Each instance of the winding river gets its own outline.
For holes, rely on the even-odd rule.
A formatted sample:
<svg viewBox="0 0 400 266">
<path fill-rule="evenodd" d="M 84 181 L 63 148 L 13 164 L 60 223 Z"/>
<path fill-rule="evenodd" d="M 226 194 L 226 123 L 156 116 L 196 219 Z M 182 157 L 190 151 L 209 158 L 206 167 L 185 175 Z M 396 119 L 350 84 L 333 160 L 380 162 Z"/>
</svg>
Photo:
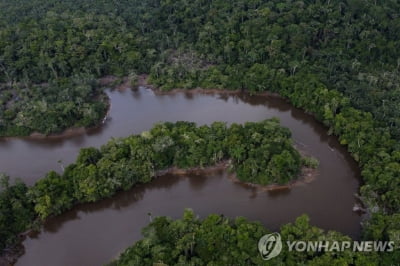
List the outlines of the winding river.
<svg viewBox="0 0 400 266">
<path fill-rule="evenodd" d="M 90 130 L 82 134 L 72 134 L 64 138 L 24 139 L 0 139 L 0 171 L 10 174 L 12 178 L 22 177 L 24 181 L 31 185 L 50 170 L 61 171 L 61 167 L 74 161 L 80 148 L 91 146 L 99 147 L 113 137 L 122 137 L 148 130 L 155 122 L 185 120 L 206 124 L 216 121 L 221 121 L 242 123 L 246 121 L 259 121 L 273 117 L 279 117 L 282 125 L 290 128 L 295 142 L 303 150 L 320 160 L 317 178 L 310 183 L 296 186 L 289 190 L 264 192 L 232 182 L 224 171 L 220 170 L 207 174 L 173 175 L 169 174 L 158 178 L 148 184 L 138 186 L 127 192 L 123 192 L 112 198 L 95 203 L 81 205 L 59 216 L 48 220 L 40 233 L 29 236 L 23 243 L 26 252 L 15 265 L 43 266 L 52 265 L 101 265 L 111 260 L 127 247 L 141 238 L 141 228 L 149 223 L 148 212 L 155 216 L 165 215 L 175 218 L 181 217 L 184 209 L 190 207 L 202 218 L 211 213 L 219 213 L 230 217 L 244 216 L 251 220 L 258 220 L 272 230 L 276 230 L 284 223 L 293 222 L 296 217 L 304 213 L 310 216 L 312 224 L 328 230 L 336 230 L 349 235 L 355 238 L 359 238 L 361 216 L 353 212 L 352 208 L 356 201 L 354 195 L 358 190 L 360 183 L 360 173 L 356 163 L 334 137 L 327 135 L 326 129 L 311 116 L 293 107 L 282 99 L 270 96 L 251 96 L 247 94 L 212 94 L 181 92 L 170 94 L 155 94 L 152 90 L 142 87 L 137 90 L 107 91 L 112 103 L 109 117 L 102 127 Z"/>
</svg>

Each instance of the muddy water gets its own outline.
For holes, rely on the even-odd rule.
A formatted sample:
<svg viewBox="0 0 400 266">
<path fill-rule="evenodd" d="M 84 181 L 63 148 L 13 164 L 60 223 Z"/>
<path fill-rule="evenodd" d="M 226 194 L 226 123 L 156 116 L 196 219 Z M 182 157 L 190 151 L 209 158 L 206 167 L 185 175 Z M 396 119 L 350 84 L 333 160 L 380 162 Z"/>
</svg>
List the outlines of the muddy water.
<svg viewBox="0 0 400 266">
<path fill-rule="evenodd" d="M 271 229 L 276 230 L 284 223 L 293 222 L 296 217 L 304 213 L 309 214 L 312 224 L 327 229 L 334 229 L 358 238 L 360 231 L 360 217 L 351 211 L 356 200 L 354 196 L 359 186 L 359 171 L 355 163 L 338 143 L 337 139 L 326 134 L 326 129 L 308 115 L 277 98 L 271 97 L 254 97 L 244 94 L 233 95 L 221 94 L 212 95 L 179 93 L 170 95 L 156 95 L 150 90 L 142 88 L 137 91 L 109 91 L 112 105 L 109 118 L 103 127 L 88 132 L 82 135 L 41 140 L 21 139 L 4 140 L 0 142 L 0 170 L 15 176 L 22 176 L 27 183 L 31 184 L 50 170 L 60 170 L 60 159 L 64 165 L 74 161 L 80 147 L 99 146 L 112 137 L 122 137 L 151 128 L 154 123 L 161 121 L 189 120 L 202 124 L 218 121 L 234 122 L 257 121 L 273 117 L 280 118 L 282 125 L 290 128 L 296 143 L 309 154 L 317 158 L 320 162 L 318 178 L 311 183 L 295 187 L 290 190 L 270 192 L 261 192 L 232 182 L 222 170 L 212 174 L 180 176 L 167 175 L 106 200 L 97 203 L 82 205 L 60 216 L 50 219 L 45 225 L 41 233 L 28 237 L 24 242 L 25 252 L 16 265 L 101 265 L 111 260 L 121 251 L 141 237 L 139 230 L 149 222 L 148 212 L 154 216 L 165 215 L 177 218 L 181 216 L 184 209 L 190 207 L 202 218 L 211 213 L 219 213 L 228 216 L 244 216 L 252 220 L 258 220 Z"/>
</svg>

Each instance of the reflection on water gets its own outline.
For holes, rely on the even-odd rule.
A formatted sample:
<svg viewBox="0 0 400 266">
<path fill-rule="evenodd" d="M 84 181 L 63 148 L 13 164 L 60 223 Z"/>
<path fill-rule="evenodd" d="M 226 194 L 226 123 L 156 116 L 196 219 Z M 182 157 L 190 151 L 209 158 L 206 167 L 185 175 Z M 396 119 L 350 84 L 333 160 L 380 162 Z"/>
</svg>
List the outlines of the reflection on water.
<svg viewBox="0 0 400 266">
<path fill-rule="evenodd" d="M 97 265 L 105 263 L 114 257 L 122 250 L 140 238 L 140 229 L 149 222 L 148 212 L 154 216 L 165 215 L 177 218 L 181 216 L 184 209 L 190 207 L 203 218 L 211 213 L 220 213 L 230 217 L 243 216 L 253 220 L 258 220 L 271 229 L 276 230 L 284 223 L 293 222 L 296 217 L 304 213 L 309 214 L 312 224 L 327 229 L 334 229 L 358 238 L 360 231 L 360 217 L 351 210 L 356 200 L 353 195 L 357 192 L 359 184 L 359 171 L 355 163 L 339 144 L 336 138 L 327 135 L 326 129 L 312 118 L 279 98 L 271 97 L 257 97 L 246 94 L 204 94 L 182 93 L 157 95 L 151 90 L 142 88 L 136 91 L 108 91 L 112 106 L 109 119 L 103 127 L 89 130 L 86 134 L 64 138 L 57 138 L 40 140 L 22 139 L 5 140 L 0 141 L 0 170 L 9 173 L 14 177 L 21 176 L 27 183 L 32 184 L 50 170 L 60 170 L 59 160 L 66 164 L 74 161 L 80 148 L 90 146 L 99 147 L 112 137 L 122 137 L 148 130 L 155 122 L 186 120 L 204 124 L 216 121 L 236 122 L 257 121 L 273 117 L 279 117 L 282 124 L 292 131 L 295 142 L 320 161 L 319 176 L 312 183 L 295 187 L 293 189 L 270 192 L 261 191 L 232 182 L 224 171 L 215 172 L 206 176 L 200 175 L 179 176 L 169 175 L 157 178 L 149 184 L 141 185 L 112 198 L 95 203 L 82 205 L 62 215 L 50 219 L 45 225 L 42 232 L 23 241 L 26 251 L 16 265 Z"/>
</svg>

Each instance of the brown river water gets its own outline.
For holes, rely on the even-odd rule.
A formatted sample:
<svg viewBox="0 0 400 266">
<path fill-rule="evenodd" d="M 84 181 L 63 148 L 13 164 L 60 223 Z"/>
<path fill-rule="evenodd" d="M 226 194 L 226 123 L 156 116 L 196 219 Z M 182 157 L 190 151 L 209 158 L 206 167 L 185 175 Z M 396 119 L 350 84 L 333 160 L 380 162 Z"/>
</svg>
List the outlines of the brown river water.
<svg viewBox="0 0 400 266">
<path fill-rule="evenodd" d="M 231 181 L 225 171 L 219 170 L 210 174 L 166 175 L 158 178 L 148 184 L 138 186 L 127 192 L 118 193 L 115 197 L 91 204 L 81 205 L 59 216 L 49 219 L 45 224 L 41 232 L 27 237 L 23 243 L 25 252 L 15 265 L 42 266 L 101 265 L 110 261 L 126 248 L 141 238 L 141 228 L 149 223 L 149 212 L 153 217 L 164 215 L 174 218 L 180 218 L 185 208 L 191 208 L 201 217 L 216 213 L 231 217 L 242 216 L 259 221 L 271 230 L 278 230 L 281 225 L 294 221 L 296 217 L 304 213 L 309 214 L 312 224 L 328 230 L 336 230 L 356 238 L 360 236 L 360 222 L 362 217 L 351 210 L 357 201 L 354 195 L 358 190 L 360 183 L 360 171 L 344 147 L 340 146 L 336 137 L 328 136 L 327 129 L 310 116 L 279 98 L 268 96 L 251 96 L 247 94 L 204 94 L 180 93 L 157 95 L 151 90 L 143 87 L 135 91 L 107 91 L 112 103 L 109 117 L 103 126 L 79 135 L 60 138 L 30 139 L 0 139 L 0 171 L 7 173 L 13 178 L 20 177 L 28 184 L 32 184 L 50 170 L 61 171 L 59 160 L 65 165 L 74 161 L 80 148 L 91 146 L 99 147 L 113 137 L 123 137 L 150 129 L 155 122 L 184 120 L 196 122 L 201 125 L 219 121 L 242 123 L 248 121 L 258 121 L 277 116 L 283 125 L 291 130 L 294 141 L 302 150 L 318 159 L 320 163 L 317 178 L 310 183 L 296 186 L 289 190 L 269 191 L 261 191 Z"/>
</svg>

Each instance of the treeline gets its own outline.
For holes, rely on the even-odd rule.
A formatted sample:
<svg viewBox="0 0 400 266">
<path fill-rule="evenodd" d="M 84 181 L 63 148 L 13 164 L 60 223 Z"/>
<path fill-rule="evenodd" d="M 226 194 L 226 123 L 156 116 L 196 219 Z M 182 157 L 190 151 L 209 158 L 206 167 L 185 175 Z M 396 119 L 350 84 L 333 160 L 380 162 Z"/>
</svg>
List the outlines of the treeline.
<svg viewBox="0 0 400 266">
<path fill-rule="evenodd" d="M 16 241 L 16 234 L 23 232 L 34 224 L 35 219 L 43 220 L 52 215 L 57 215 L 77 204 L 87 202 L 93 202 L 114 195 L 117 191 L 129 189 L 136 184 L 149 182 L 159 171 L 174 167 L 185 169 L 210 166 L 225 160 L 229 160 L 230 167 L 241 181 L 261 184 L 283 184 L 298 177 L 301 168 L 305 161 L 293 147 L 290 137 L 290 131 L 286 128 L 281 127 L 277 118 L 256 123 L 234 124 L 228 127 L 223 122 L 216 122 L 209 126 L 198 126 L 189 122 L 165 123 L 157 125 L 149 131 L 125 138 L 112 140 L 99 149 L 93 148 L 82 148 L 76 162 L 66 167 L 63 173 L 50 172 L 33 186 L 28 188 L 25 184 L 19 182 L 14 185 L 9 185 L 5 177 L 0 199 L 0 229 L 1 234 L 0 243 L 0 249 L 4 249 L 8 245 Z"/>
<path fill-rule="evenodd" d="M 276 257 L 268 261 L 263 260 L 258 250 L 258 242 L 261 237 L 270 232 L 258 222 L 250 222 L 241 216 L 232 220 L 221 215 L 212 214 L 202 220 L 196 217 L 192 211 L 186 210 L 181 220 L 172 220 L 166 217 L 156 217 L 143 231 L 144 238 L 125 250 L 118 259 L 110 263 L 109 266 L 118 266 L 189 265 L 193 266 L 210 265 L 346 265 L 395 265 L 400 258 L 400 252 L 397 250 L 393 252 L 358 252 L 348 249 L 343 252 L 316 252 L 308 250 L 303 252 L 289 251 L 286 241 L 327 241 L 331 244 L 335 241 L 353 241 L 348 237 L 333 231 L 326 232 L 309 224 L 309 218 L 305 215 L 298 217 L 294 223 L 283 225 L 280 230 L 283 246 L 281 253 Z"/>
<path fill-rule="evenodd" d="M 213 0 L 183 1 L 138 0 L 108 1 L 70 1 L 29 0 L 10 1 L 0 0 L 0 82 L 43 82 L 80 73 L 86 73 L 99 77 L 105 75 L 126 75 L 138 73 L 150 73 L 152 81 L 164 89 L 206 87 L 257 90 L 275 90 L 274 84 L 281 76 L 288 77 L 312 74 L 329 89 L 338 90 L 348 97 L 353 106 L 372 113 L 374 118 L 390 128 L 392 134 L 400 138 L 399 79 L 400 20 L 397 15 L 400 5 L 397 1 L 378 2 L 362 0 L 333 0 L 326 2 L 281 1 L 277 0 L 231 1 Z"/>
<path fill-rule="evenodd" d="M 181 0 L 172 2 L 160 1 L 154 12 L 150 9 L 145 12 L 160 15 L 161 24 L 149 19 L 143 23 L 148 27 L 157 27 L 163 34 L 153 39 L 161 39 L 162 46 L 171 50 L 162 49 L 159 61 L 151 68 L 151 78 L 154 83 L 166 89 L 177 87 L 184 88 L 199 87 L 214 88 L 247 89 L 261 91 L 275 89 L 274 84 L 278 79 L 277 75 L 286 77 L 295 76 L 300 73 L 313 75 L 328 88 L 338 90 L 350 99 L 353 106 L 372 113 L 375 119 L 390 127 L 392 135 L 400 137 L 400 110 L 397 103 L 400 99 L 399 75 L 400 21 L 397 16 L 400 4 L 394 1 L 376 3 L 372 1 L 356 0 L 319 2 L 287 1 L 239 1 L 193 1 L 189 2 Z M 204 63 L 202 67 L 191 62 L 176 60 L 187 54 L 195 56 Z"/>
</svg>

